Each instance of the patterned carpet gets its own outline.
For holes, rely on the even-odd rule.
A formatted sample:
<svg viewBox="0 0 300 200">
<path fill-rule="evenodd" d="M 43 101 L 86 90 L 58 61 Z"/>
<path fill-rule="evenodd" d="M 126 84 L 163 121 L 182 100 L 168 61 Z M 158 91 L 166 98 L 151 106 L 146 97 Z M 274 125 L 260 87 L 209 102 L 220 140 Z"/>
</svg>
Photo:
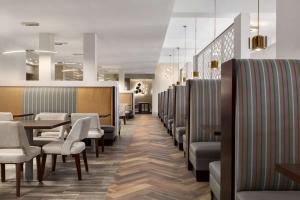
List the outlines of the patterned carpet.
<svg viewBox="0 0 300 200">
<path fill-rule="evenodd" d="M 118 138 L 114 146 L 105 148 L 105 152 L 97 159 L 94 153 L 88 152 L 88 159 L 90 172 L 86 173 L 82 162 L 82 171 L 83 181 L 77 181 L 76 170 L 74 160 L 70 157 L 67 158 L 67 163 L 62 163 L 60 157 L 58 157 L 56 171 L 51 173 L 51 157 L 48 156 L 45 180 L 41 186 L 38 182 L 21 182 L 21 200 L 44 200 L 48 199 L 55 200 L 61 199 L 96 200 L 101 200 L 105 199 L 110 200 L 128 200 L 148 200 L 152 199 L 177 200 L 205 200 L 210 199 L 208 183 L 197 183 L 191 172 L 187 171 L 184 162 L 183 153 L 173 146 L 172 140 L 159 120 L 159 119 L 150 115 L 137 115 L 134 120 L 129 120 L 125 126 L 122 126 L 121 137 Z M 0 200 L 15 199 L 15 177 L 14 166 L 7 166 L 7 182 L 0 184 Z"/>
</svg>

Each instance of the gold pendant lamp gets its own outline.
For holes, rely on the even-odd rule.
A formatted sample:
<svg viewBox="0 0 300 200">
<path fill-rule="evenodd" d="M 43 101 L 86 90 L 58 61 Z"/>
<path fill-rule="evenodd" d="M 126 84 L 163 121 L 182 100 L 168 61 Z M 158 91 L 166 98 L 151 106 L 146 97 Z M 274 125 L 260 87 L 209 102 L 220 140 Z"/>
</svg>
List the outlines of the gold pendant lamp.
<svg viewBox="0 0 300 200">
<path fill-rule="evenodd" d="M 260 0 L 258 0 L 258 10 L 257 25 L 258 29 L 256 30 L 258 31 L 257 35 L 252 38 L 252 50 L 257 51 L 259 51 L 267 48 L 267 37 L 262 35 L 260 35 Z"/>
<path fill-rule="evenodd" d="M 219 65 L 218 56 L 217 58 L 217 53 L 215 52 L 213 52 L 211 63 L 211 69 L 218 69 Z M 217 15 L 216 17 L 217 8 L 217 4 L 216 0 L 214 0 L 214 42 L 216 38 L 216 32 L 217 26 L 216 28 L 216 23 Z M 214 49 L 216 47 L 213 47 L 213 50 L 211 51 L 216 51 L 216 49 Z"/>
</svg>

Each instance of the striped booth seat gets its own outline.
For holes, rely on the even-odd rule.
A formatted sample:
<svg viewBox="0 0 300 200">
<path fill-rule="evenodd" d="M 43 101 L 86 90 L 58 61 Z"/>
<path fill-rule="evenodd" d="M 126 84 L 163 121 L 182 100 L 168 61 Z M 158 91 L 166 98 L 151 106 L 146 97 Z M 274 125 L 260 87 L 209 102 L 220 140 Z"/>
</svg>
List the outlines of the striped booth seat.
<svg viewBox="0 0 300 200">
<path fill-rule="evenodd" d="M 160 115 L 161 105 L 160 107 L 161 103 L 161 93 L 158 93 L 158 117 L 161 118 Z"/>
<path fill-rule="evenodd" d="M 168 106 L 167 123 L 167 127 L 169 134 L 172 134 L 172 129 L 174 121 L 174 93 L 175 95 L 174 90 L 174 88 L 173 87 L 168 89 Z"/>
<path fill-rule="evenodd" d="M 167 127 L 168 117 L 168 91 L 164 91 L 163 107 L 163 122 L 165 126 L 166 127 Z"/>
<path fill-rule="evenodd" d="M 300 187 L 294 182 L 278 172 L 276 168 L 276 164 L 300 164 L 300 61 L 292 60 L 232 60 L 222 65 L 222 107 L 222 141 L 221 170 L 221 194 L 220 196 L 222 200 L 232 199 L 243 200 L 253 199 L 276 200 L 293 200 L 300 199 Z M 216 174 L 217 168 L 213 162 L 211 165 L 213 174 Z"/>
<path fill-rule="evenodd" d="M 196 177 L 197 181 L 208 181 L 209 175 L 209 163 L 220 159 L 220 154 L 221 144 L 218 137 L 214 133 L 220 130 L 221 117 L 221 104 L 220 100 L 221 92 L 221 80 L 188 80 L 189 102 L 189 114 L 188 127 L 189 133 L 187 136 L 187 142 L 188 140 L 187 148 L 188 168 L 191 169 L 191 167 L 196 171 Z"/>
<path fill-rule="evenodd" d="M 163 122 L 164 110 L 164 105 L 163 107 L 164 99 L 164 92 L 161 92 L 160 99 L 160 106 L 159 104 L 160 112 L 160 116 L 161 122 Z"/>
<path fill-rule="evenodd" d="M 183 136 L 185 133 L 185 88 L 187 87 L 183 86 L 178 86 L 180 85 L 176 86 L 175 85 L 174 93 L 175 91 L 174 114 L 174 130 L 173 128 L 174 134 L 173 132 L 174 138 L 174 144 L 176 145 L 178 144 L 180 150 L 183 150 Z"/>
</svg>

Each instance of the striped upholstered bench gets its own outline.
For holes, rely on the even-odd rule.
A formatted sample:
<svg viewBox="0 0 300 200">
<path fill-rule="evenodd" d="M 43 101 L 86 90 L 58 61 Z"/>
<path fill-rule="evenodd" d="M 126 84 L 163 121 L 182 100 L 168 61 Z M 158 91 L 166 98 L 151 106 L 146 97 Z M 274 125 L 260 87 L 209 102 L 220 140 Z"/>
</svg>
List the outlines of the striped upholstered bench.
<svg viewBox="0 0 300 200">
<path fill-rule="evenodd" d="M 185 133 L 185 89 L 187 87 L 178 85 L 174 88 L 175 95 L 174 104 L 174 127 L 173 131 L 174 139 L 174 145 L 176 145 L 178 144 L 179 149 L 182 150 L 183 150 L 183 136 Z"/>
<path fill-rule="evenodd" d="M 161 112 L 160 114 L 161 107 L 160 104 L 161 106 L 161 93 L 158 93 L 158 114 L 159 120 L 161 118 L 160 116 Z"/>
<path fill-rule="evenodd" d="M 300 163 L 300 61 L 290 60 L 232 60 L 222 65 L 222 142 L 221 165 L 221 189 L 220 196 L 222 200 L 229 200 L 233 199 L 244 200 L 252 199 L 261 200 L 293 200 L 300 199 L 300 188 L 297 184 L 281 174 L 276 169 L 276 164 L 280 164 L 287 163 L 291 164 Z"/>
<path fill-rule="evenodd" d="M 168 105 L 167 122 L 167 126 L 168 132 L 171 136 L 172 134 L 172 129 L 174 121 L 174 97 L 175 99 L 174 94 L 175 94 L 174 92 L 174 88 L 173 86 L 168 89 Z"/>
<path fill-rule="evenodd" d="M 209 163 L 220 159 L 221 144 L 219 140 L 219 136 L 215 136 L 215 132 L 220 131 L 221 117 L 221 103 L 220 99 L 221 93 L 221 80 L 189 80 L 187 83 L 187 87 L 188 97 L 186 101 L 188 106 L 187 111 L 188 120 L 186 142 L 186 151 L 188 167 L 190 169 L 194 169 L 197 181 L 208 181 L 209 177 Z"/>
<path fill-rule="evenodd" d="M 165 127 L 167 127 L 168 110 L 168 91 L 164 91 L 164 95 L 162 96 L 164 96 L 163 103 L 163 122 Z"/>
</svg>

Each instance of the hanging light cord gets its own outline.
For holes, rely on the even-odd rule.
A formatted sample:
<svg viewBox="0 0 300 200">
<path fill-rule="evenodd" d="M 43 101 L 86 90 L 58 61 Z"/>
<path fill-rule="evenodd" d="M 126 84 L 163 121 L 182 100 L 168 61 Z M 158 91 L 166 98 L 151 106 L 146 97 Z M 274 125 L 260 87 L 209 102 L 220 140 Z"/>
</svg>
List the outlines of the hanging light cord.
<svg viewBox="0 0 300 200">
<path fill-rule="evenodd" d="M 258 36 L 260 33 L 260 0 L 258 0 L 258 20 L 257 18 L 258 22 L 257 20 L 258 28 Z"/>
<path fill-rule="evenodd" d="M 195 56 L 197 53 L 197 18 L 195 18 Z"/>
<path fill-rule="evenodd" d="M 216 24 L 216 16 L 217 18 L 216 14 L 217 10 L 216 0 L 214 0 L 214 41 L 216 38 L 216 27 L 217 29 Z"/>
<path fill-rule="evenodd" d="M 182 26 L 184 27 L 185 33 L 185 64 L 187 60 L 187 26 L 186 25 Z"/>
</svg>

